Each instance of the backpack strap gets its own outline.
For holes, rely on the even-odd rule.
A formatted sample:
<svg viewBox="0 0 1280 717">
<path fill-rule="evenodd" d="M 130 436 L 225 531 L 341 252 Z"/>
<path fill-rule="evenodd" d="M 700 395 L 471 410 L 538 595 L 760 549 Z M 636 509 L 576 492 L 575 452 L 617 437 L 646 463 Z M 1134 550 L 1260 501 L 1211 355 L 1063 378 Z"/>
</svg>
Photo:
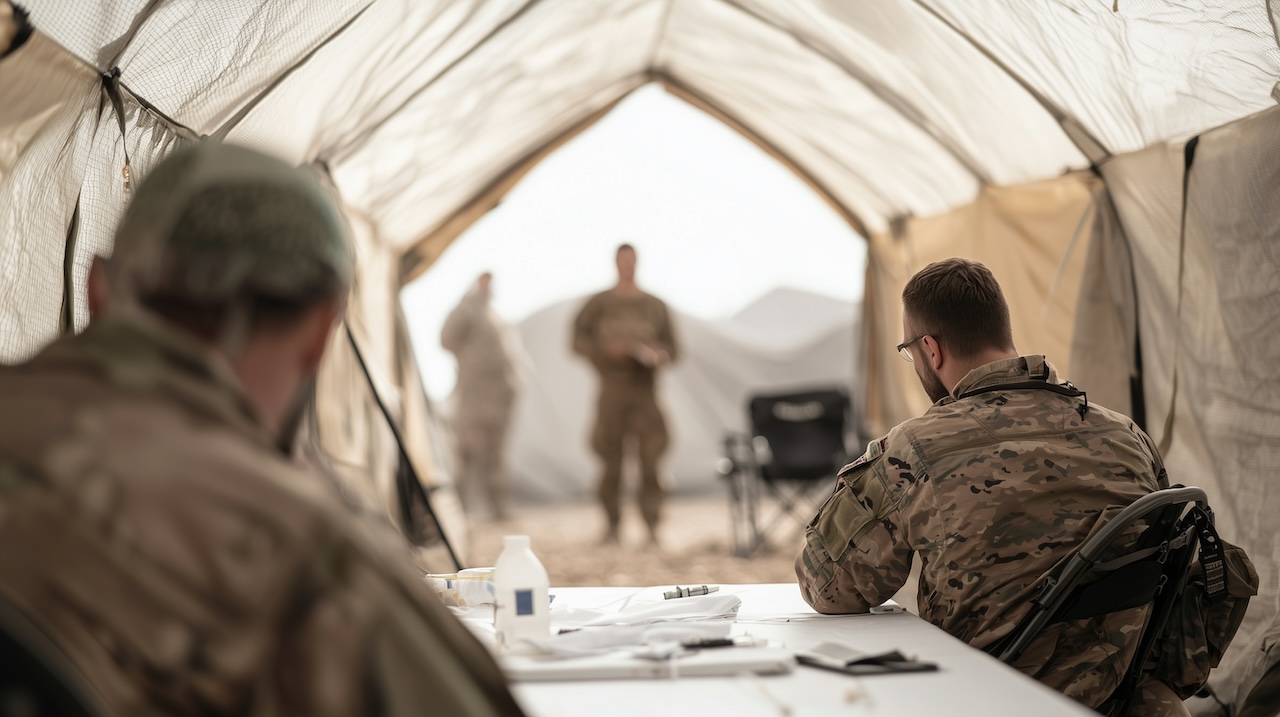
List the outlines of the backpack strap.
<svg viewBox="0 0 1280 717">
<path fill-rule="evenodd" d="M 1197 505 L 1192 507 L 1187 517 L 1198 527 L 1199 542 L 1198 549 L 1199 558 L 1205 577 L 1205 591 L 1210 604 L 1222 601 L 1228 594 L 1226 583 L 1225 550 L 1215 527 L 1212 511 L 1206 507 Z"/>
</svg>

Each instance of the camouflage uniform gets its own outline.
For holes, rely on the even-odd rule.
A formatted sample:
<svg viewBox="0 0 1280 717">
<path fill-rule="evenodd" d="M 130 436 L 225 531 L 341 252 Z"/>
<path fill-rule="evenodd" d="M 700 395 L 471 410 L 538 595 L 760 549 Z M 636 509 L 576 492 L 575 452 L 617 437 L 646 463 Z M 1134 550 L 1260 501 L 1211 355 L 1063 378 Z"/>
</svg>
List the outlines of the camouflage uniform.
<svg viewBox="0 0 1280 717">
<path fill-rule="evenodd" d="M 1040 379 L 1059 384 L 1058 376 L 1042 355 L 993 362 L 972 371 L 922 416 L 905 422 L 869 446 L 864 455 L 841 471 L 836 490 L 809 525 L 796 568 L 803 597 L 820 613 L 858 613 L 889 599 L 906 581 L 915 553 L 921 557 L 919 604 L 921 616 L 972 646 L 985 649 L 1010 633 L 1027 612 L 1041 577 L 1067 556 L 1099 525 L 1141 496 L 1169 485 L 1162 463 L 1150 439 L 1125 416 L 1047 390 L 999 389 L 957 399 L 968 391 Z M 1146 606 L 1115 614 L 1051 625 L 1030 645 L 1015 667 L 1089 706 L 1096 707 L 1114 691 L 1133 653 Z"/>
<path fill-rule="evenodd" d="M 441 345 L 456 356 L 458 368 L 453 425 L 458 447 L 460 495 L 469 511 L 474 508 L 474 493 L 481 488 L 486 494 L 495 517 L 506 518 L 509 492 L 505 467 L 505 444 L 518 385 L 516 366 L 509 345 L 508 329 L 490 308 L 488 297 L 479 291 L 473 291 L 466 296 L 447 318 L 441 333 Z"/>
<path fill-rule="evenodd" d="M 245 345 L 246 297 L 267 294 L 281 300 L 334 295 L 350 282 L 351 259 L 336 210 L 319 185 L 296 170 L 247 150 L 210 145 L 180 151 L 156 167 L 137 193 L 118 234 L 110 270 L 111 308 L 81 335 L 56 342 L 27 364 L 0 369 L 0 592 L 55 640 L 114 715 L 304 714 L 321 715 L 398 714 L 520 715 L 488 651 L 427 592 L 403 552 L 391 549 L 386 531 L 355 519 L 328 483 L 289 460 L 245 393 L 227 356 L 151 312 L 140 299 L 158 294 L 195 303 L 232 306 L 219 345 L 226 350 Z"/>
<path fill-rule="evenodd" d="M 656 370 L 629 356 L 619 361 L 610 359 L 606 352 L 610 343 L 620 341 L 665 351 L 672 362 L 678 357 L 672 321 L 666 305 L 656 297 L 643 293 L 637 298 L 620 297 L 611 290 L 592 296 L 576 317 L 573 332 L 573 351 L 591 361 L 601 379 L 596 416 L 590 444 L 602 460 L 603 470 L 599 486 L 599 496 L 611 528 L 616 530 L 620 519 L 619 500 L 626 438 L 633 437 L 638 445 L 641 472 L 640 505 L 643 518 L 652 531 L 660 520 L 663 493 L 658 464 L 668 445 L 668 433 L 664 417 L 656 399 Z"/>
</svg>

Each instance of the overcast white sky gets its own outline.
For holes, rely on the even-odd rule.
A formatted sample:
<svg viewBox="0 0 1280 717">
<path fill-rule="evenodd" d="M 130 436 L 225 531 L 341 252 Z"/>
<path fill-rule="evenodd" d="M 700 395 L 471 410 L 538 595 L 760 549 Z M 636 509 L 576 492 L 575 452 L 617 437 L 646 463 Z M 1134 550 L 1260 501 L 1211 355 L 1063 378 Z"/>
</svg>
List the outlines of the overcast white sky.
<svg viewBox="0 0 1280 717">
<path fill-rule="evenodd" d="M 638 248 L 640 285 L 683 312 L 707 319 L 727 318 L 775 287 L 794 287 L 850 301 L 862 299 L 866 248 L 862 239 L 796 176 L 731 129 L 652 85 L 636 92 L 602 120 L 541 163 L 494 209 L 454 242 L 435 265 L 403 291 L 402 300 L 429 395 L 443 399 L 452 389 L 456 369 L 451 355 L 439 348 L 439 333 L 445 317 L 481 271 L 494 272 L 494 310 L 513 323 L 553 303 L 605 289 L 614 281 L 613 255 L 618 243 L 629 242 Z"/>
</svg>

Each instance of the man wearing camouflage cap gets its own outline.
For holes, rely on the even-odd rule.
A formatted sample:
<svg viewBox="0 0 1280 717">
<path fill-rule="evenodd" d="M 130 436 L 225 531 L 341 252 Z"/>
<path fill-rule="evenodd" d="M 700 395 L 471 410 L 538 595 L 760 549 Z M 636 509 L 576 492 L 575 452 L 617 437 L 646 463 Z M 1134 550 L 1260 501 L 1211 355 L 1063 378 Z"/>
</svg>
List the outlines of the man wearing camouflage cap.
<svg viewBox="0 0 1280 717">
<path fill-rule="evenodd" d="M 389 550 L 374 527 L 357 522 L 327 483 L 288 460 L 292 432 L 352 280 L 353 263 L 344 223 L 326 190 L 309 174 L 247 149 L 208 143 L 176 151 L 145 177 L 117 232 L 113 258 L 93 264 L 88 294 L 94 319 L 85 333 L 53 344 L 27 364 L 0 372 L 0 596 L 50 634 L 112 714 L 399 714 L 520 715 L 488 652 L 439 603 L 424 595 L 407 559 Z"/>
<path fill-rule="evenodd" d="M 928 265 L 911 279 L 904 290 L 904 341 L 897 348 L 913 366 L 933 405 L 923 416 L 901 423 L 840 472 L 836 490 L 809 525 L 796 569 L 804 599 L 821 613 L 859 613 L 892 597 L 906 582 L 915 553 L 921 557 L 920 616 L 979 649 L 992 646 L 1015 628 L 1030 608 L 1040 578 L 1077 547 L 1096 524 L 1146 494 L 1169 486 L 1162 461 L 1149 437 L 1127 417 L 1091 403 L 1062 380 L 1042 355 L 1019 355 L 1014 346 L 1007 304 L 993 274 L 978 262 L 952 259 Z M 1060 623 L 1034 640 L 1014 666 L 1090 707 L 1097 707 L 1113 693 L 1134 653 L 1146 606 L 1101 617 Z M 1185 714 L 1185 708 L 1162 683 L 1146 684 L 1138 714 Z"/>
</svg>

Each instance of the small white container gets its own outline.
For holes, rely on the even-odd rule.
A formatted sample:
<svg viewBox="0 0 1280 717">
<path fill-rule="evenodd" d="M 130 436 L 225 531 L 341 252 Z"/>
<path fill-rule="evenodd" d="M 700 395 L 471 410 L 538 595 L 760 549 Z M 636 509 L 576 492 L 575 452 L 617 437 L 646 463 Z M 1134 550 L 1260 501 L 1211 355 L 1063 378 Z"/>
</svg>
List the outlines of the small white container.
<svg viewBox="0 0 1280 717">
<path fill-rule="evenodd" d="M 509 649 L 523 640 L 549 637 L 550 631 L 549 600 L 549 580 L 546 570 L 531 550 L 529 537 L 516 535 L 504 537 L 504 549 L 494 566 L 493 577 L 495 611 L 494 624 L 499 646 Z"/>
</svg>

